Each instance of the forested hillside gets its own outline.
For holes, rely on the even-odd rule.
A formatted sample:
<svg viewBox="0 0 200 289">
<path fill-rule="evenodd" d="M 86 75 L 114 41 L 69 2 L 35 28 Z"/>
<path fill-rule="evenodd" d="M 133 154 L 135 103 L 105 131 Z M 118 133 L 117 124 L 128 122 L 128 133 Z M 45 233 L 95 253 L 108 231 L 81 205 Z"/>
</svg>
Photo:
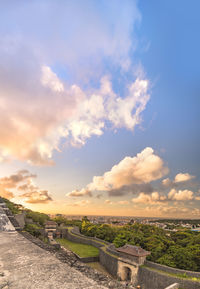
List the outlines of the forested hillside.
<svg viewBox="0 0 200 289">
<path fill-rule="evenodd" d="M 175 232 L 163 230 L 155 226 L 139 224 L 137 223 L 133 225 L 126 225 L 122 227 L 107 225 L 108 224 L 96 225 L 90 223 L 85 217 L 82 222 L 81 233 L 87 236 L 96 237 L 114 243 L 117 248 L 127 243 L 133 245 L 140 246 L 146 250 L 151 251 L 151 255 L 147 258 L 148 260 L 162 264 L 176 268 L 195 271 L 200 271 L 200 233 L 188 230 L 182 230 Z"/>
</svg>

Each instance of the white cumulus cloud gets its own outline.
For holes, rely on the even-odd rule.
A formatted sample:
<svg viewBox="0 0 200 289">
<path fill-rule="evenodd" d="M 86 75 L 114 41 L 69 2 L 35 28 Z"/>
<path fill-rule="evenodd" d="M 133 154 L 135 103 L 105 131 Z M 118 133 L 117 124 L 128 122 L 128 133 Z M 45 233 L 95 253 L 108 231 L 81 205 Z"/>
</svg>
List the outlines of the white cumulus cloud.
<svg viewBox="0 0 200 289">
<path fill-rule="evenodd" d="M 106 191 L 108 192 L 115 189 L 119 189 L 125 186 L 130 186 L 134 184 L 144 184 L 161 178 L 168 173 L 168 168 L 164 166 L 164 162 L 160 157 L 155 154 L 153 148 L 147 147 L 140 153 L 139 153 L 134 157 L 126 157 L 116 165 L 111 168 L 111 170 L 104 173 L 103 176 L 94 176 L 92 183 L 88 184 L 85 189 L 91 191 Z"/>
<path fill-rule="evenodd" d="M 137 1 L 128 1 L 124 3 L 113 1 L 101 1 L 100 5 L 95 6 L 89 1 L 77 3 L 73 1 L 52 2 L 45 0 L 43 2 L 37 1 L 21 1 L 17 4 L 13 2 L 12 7 L 6 2 L 0 4 L 0 26 L 5 28 L 0 30 L 0 161 L 10 160 L 14 159 L 28 162 L 35 165 L 44 165 L 53 164 L 52 159 L 54 150 L 60 151 L 61 140 L 65 143 L 77 146 L 84 145 L 91 136 L 99 136 L 103 134 L 107 124 L 114 129 L 122 127 L 133 131 L 136 125 L 141 122 L 141 114 L 144 110 L 149 99 L 149 80 L 144 77 L 136 77 L 130 84 L 125 80 L 123 84 L 125 93 L 121 96 L 112 90 L 112 77 L 110 81 L 105 75 L 113 75 L 113 69 L 125 72 L 131 67 L 130 53 L 133 53 L 136 47 L 137 40 L 133 37 L 135 25 L 140 22 L 141 16 L 137 6 Z M 102 79 L 99 90 L 96 83 L 98 79 Z M 104 14 L 105 8 L 108 13 Z"/>
<path fill-rule="evenodd" d="M 166 200 L 166 196 L 163 196 L 158 193 L 158 192 L 154 192 L 150 194 L 149 195 L 144 193 L 140 193 L 138 197 L 132 199 L 133 204 L 134 203 L 151 204 L 156 204 Z"/>
<path fill-rule="evenodd" d="M 175 184 L 176 183 L 185 182 L 190 180 L 194 178 L 194 176 L 193 176 L 188 173 L 180 173 L 176 175 L 174 179 Z"/>
<path fill-rule="evenodd" d="M 168 198 L 172 200 L 180 201 L 193 200 L 194 198 L 193 192 L 189 190 L 181 190 L 171 189 L 169 193 L 168 194 Z"/>
</svg>

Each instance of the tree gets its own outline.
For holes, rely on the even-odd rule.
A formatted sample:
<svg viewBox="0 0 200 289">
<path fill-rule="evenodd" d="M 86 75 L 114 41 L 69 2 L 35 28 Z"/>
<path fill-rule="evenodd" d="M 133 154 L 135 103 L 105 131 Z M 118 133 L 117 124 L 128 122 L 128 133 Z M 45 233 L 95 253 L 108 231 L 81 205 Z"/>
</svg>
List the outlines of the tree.
<svg viewBox="0 0 200 289">
<path fill-rule="evenodd" d="M 39 237 L 41 234 L 39 230 L 40 229 L 42 228 L 40 227 L 35 224 L 28 224 L 25 226 L 25 230 L 31 234 L 32 235 L 36 237 Z"/>
<path fill-rule="evenodd" d="M 112 227 L 106 224 L 103 224 L 99 226 L 96 231 L 96 237 L 104 240 L 109 242 L 113 242 L 114 239 L 116 235 L 114 227 Z"/>
<path fill-rule="evenodd" d="M 133 234 L 129 231 L 124 230 L 122 231 L 119 233 L 118 233 L 113 242 L 114 244 L 117 248 L 122 246 L 129 242 L 131 242 L 132 245 L 135 245 L 133 238 Z"/>
</svg>

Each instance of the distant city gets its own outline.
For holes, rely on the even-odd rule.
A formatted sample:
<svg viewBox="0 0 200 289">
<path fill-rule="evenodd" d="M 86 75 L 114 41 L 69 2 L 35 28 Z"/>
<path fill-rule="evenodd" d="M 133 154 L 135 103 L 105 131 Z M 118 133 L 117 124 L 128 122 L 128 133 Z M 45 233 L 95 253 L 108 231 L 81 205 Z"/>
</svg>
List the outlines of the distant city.
<svg viewBox="0 0 200 289">
<path fill-rule="evenodd" d="M 90 222 L 94 224 L 106 224 L 122 226 L 129 224 L 133 224 L 137 223 L 149 225 L 153 225 L 166 230 L 174 231 L 185 228 L 200 232 L 200 219 L 169 219 L 159 218 L 147 217 L 149 218 L 144 217 L 140 217 L 114 216 L 103 216 L 89 215 L 91 216 L 87 216 Z M 83 216 L 84 215 L 76 215 L 54 214 L 50 214 L 48 215 L 52 218 L 59 217 L 64 217 L 68 219 L 69 220 L 82 220 Z"/>
</svg>

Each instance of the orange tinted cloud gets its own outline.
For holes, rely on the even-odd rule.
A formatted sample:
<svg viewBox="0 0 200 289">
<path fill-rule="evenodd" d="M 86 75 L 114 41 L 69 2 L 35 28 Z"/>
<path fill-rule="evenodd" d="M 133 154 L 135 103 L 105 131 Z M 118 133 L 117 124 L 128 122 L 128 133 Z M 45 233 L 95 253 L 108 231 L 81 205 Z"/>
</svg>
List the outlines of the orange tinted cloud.
<svg viewBox="0 0 200 289">
<path fill-rule="evenodd" d="M 0 178 L 0 195 L 3 197 L 10 199 L 21 200 L 26 203 L 36 204 L 41 203 L 46 203 L 50 201 L 52 201 L 52 199 L 47 190 L 42 190 L 37 186 L 34 184 L 33 180 L 37 177 L 35 174 L 31 174 L 28 170 L 21 170 L 14 174 L 8 177 L 4 177 Z"/>
<path fill-rule="evenodd" d="M 119 189 L 125 186 L 130 186 L 134 184 L 138 185 L 139 184 L 145 184 L 150 182 L 161 178 L 168 173 L 168 168 L 164 166 L 164 162 L 160 157 L 155 154 L 153 148 L 147 147 L 140 153 L 139 153 L 134 157 L 126 157 L 116 165 L 112 167 L 110 171 L 105 172 L 102 176 L 93 176 L 93 182 L 87 185 L 86 188 L 81 190 L 80 192 L 96 191 L 106 191 L 108 192 L 115 189 Z"/>
<path fill-rule="evenodd" d="M 39 63 L 37 59 L 32 55 L 34 64 L 27 62 L 24 67 L 18 67 L 15 60 L 18 56 L 14 54 L 9 61 L 11 67 L 6 67 L 0 62 L 0 69 L 5 75 L 0 75 L 0 88 L 1 92 L 0 107 L 1 111 L 0 120 L 4 125 L 0 126 L 0 162 L 9 159 L 16 159 L 28 162 L 35 165 L 53 165 L 52 157 L 55 150 L 60 151 L 59 145 L 63 137 L 69 145 L 80 146 L 84 145 L 89 138 L 94 135 L 99 136 L 103 134 L 108 121 L 114 129 L 123 127 L 133 131 L 136 125 L 141 122 L 141 114 L 144 110 L 150 97 L 148 93 L 149 83 L 147 79 L 136 78 L 129 86 L 128 92 L 126 96 L 122 98 L 113 91 L 111 81 L 105 77 L 102 78 L 100 88 L 92 92 L 83 91 L 78 85 L 74 84 L 70 86 L 62 82 L 56 74 L 49 66 Z"/>
<path fill-rule="evenodd" d="M 140 193 L 138 197 L 132 199 L 132 202 L 136 203 L 153 204 L 161 203 L 161 202 L 166 200 L 166 196 L 161 195 L 157 192 L 153 192 L 152 194 L 148 195 L 149 194 Z"/>
</svg>

